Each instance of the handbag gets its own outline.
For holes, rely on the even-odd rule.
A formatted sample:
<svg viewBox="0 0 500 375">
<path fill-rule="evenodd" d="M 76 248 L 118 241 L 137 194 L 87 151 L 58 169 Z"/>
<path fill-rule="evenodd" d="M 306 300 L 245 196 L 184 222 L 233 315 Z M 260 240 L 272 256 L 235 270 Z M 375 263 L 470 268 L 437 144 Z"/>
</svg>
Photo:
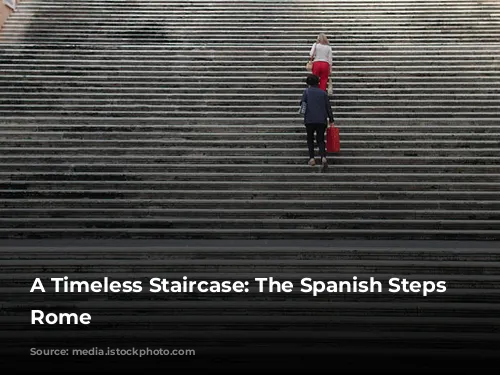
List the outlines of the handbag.
<svg viewBox="0 0 500 375">
<path fill-rule="evenodd" d="M 306 64 L 306 70 L 308 71 L 312 71 L 313 63 L 310 59 Z M 315 42 L 312 56 L 312 58 L 314 58 L 316 49 L 316 44 Z"/>
<path fill-rule="evenodd" d="M 329 79 L 327 91 L 328 95 L 330 95 L 330 97 L 333 93 L 333 88 L 331 76 L 330 75 Z"/>
<path fill-rule="evenodd" d="M 305 115 L 307 108 L 307 97 L 308 89 L 306 89 L 304 93 L 304 95 L 303 99 L 306 99 L 303 101 L 301 101 L 299 110 L 299 114 L 304 115 Z"/>
<path fill-rule="evenodd" d="M 326 151 L 330 153 L 336 153 L 340 152 L 340 135 L 339 128 L 334 125 L 330 125 L 332 126 L 327 127 L 326 138 Z"/>
<path fill-rule="evenodd" d="M 302 102 L 300 107 L 299 110 L 299 114 L 305 115 L 304 114 L 306 113 L 307 107 L 307 102 L 303 101 L 305 102 Z"/>
</svg>

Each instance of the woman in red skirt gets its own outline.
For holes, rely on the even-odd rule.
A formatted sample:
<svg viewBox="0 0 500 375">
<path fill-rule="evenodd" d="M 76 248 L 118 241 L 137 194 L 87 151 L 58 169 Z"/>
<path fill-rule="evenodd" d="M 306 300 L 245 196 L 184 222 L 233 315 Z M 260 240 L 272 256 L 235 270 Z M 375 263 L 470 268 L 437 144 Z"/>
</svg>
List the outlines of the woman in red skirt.
<svg viewBox="0 0 500 375">
<path fill-rule="evenodd" d="M 310 61 L 313 63 L 312 68 L 312 73 L 320 78 L 319 86 L 322 90 L 327 91 L 328 80 L 331 72 L 332 62 L 332 51 L 328 41 L 327 37 L 324 33 L 320 33 L 317 38 L 317 42 L 313 44 L 310 53 Z"/>
</svg>

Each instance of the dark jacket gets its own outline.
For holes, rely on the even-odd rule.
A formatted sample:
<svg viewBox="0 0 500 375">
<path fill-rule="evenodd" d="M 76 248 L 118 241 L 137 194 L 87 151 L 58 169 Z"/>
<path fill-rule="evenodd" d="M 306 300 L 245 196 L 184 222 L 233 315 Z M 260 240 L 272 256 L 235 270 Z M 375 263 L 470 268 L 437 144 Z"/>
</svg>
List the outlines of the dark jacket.
<svg viewBox="0 0 500 375">
<path fill-rule="evenodd" d="M 303 102 L 306 102 L 306 110 L 304 116 L 304 124 L 326 124 L 328 119 L 330 119 L 330 122 L 334 122 L 334 119 L 329 98 L 327 93 L 323 90 L 316 86 L 312 86 L 306 89 L 305 89 L 300 103 L 301 107 Z"/>
</svg>

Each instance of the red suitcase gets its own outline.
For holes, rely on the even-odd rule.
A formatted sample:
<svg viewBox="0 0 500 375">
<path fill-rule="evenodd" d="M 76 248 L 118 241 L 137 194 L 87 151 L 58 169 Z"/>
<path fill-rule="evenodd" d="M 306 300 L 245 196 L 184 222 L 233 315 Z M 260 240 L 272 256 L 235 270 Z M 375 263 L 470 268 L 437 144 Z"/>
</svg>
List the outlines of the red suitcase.
<svg viewBox="0 0 500 375">
<path fill-rule="evenodd" d="M 340 139 L 339 128 L 334 126 L 329 126 L 327 127 L 326 138 L 326 151 L 330 153 L 336 153 L 340 152 Z"/>
</svg>

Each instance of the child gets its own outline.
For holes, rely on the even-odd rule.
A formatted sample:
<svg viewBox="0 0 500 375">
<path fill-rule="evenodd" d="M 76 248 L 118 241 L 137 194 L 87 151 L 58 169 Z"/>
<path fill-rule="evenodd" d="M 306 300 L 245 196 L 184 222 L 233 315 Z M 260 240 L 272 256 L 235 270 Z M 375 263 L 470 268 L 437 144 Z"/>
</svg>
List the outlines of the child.
<svg viewBox="0 0 500 375">
<path fill-rule="evenodd" d="M 325 145 L 325 132 L 328 118 L 333 125 L 334 119 L 328 95 L 325 91 L 319 88 L 319 77 L 311 74 L 307 77 L 306 82 L 309 87 L 305 89 L 300 103 L 304 117 L 304 122 L 307 133 L 307 140 L 309 152 L 309 160 L 308 164 L 311 166 L 317 165 L 314 158 L 314 133 L 316 133 L 316 138 L 323 167 L 327 168 L 327 163 Z"/>
</svg>

